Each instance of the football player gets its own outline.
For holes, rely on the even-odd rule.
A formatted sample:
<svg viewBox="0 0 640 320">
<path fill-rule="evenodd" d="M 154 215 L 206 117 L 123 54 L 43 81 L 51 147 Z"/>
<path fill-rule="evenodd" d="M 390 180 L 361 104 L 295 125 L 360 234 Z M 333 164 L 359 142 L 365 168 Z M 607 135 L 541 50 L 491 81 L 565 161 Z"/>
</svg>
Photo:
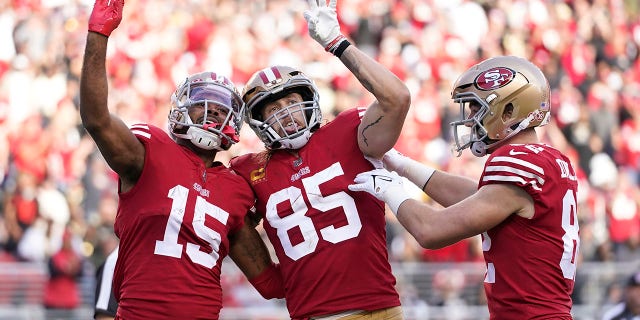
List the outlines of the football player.
<svg viewBox="0 0 640 320">
<path fill-rule="evenodd" d="M 482 234 L 482 247 L 487 268 L 484 283 L 491 319 L 571 319 L 572 300 L 570 296 L 573 290 L 580 242 L 576 201 L 577 185 L 576 174 L 569 159 L 554 147 L 541 143 L 534 128 L 550 122 L 549 83 L 538 67 L 523 58 L 511 56 L 500 56 L 483 61 L 464 72 L 453 86 L 452 99 L 460 105 L 461 119 L 452 123 L 457 152 L 469 148 L 474 155 L 480 157 L 489 154 L 479 183 L 427 167 L 392 150 L 383 157 L 383 165 L 390 171 L 378 169 L 358 175 L 350 189 L 368 192 L 386 202 L 402 224 L 424 248 L 437 249 L 478 234 Z M 406 177 L 446 208 L 438 209 L 410 198 L 404 190 L 401 176 Z"/>
<path fill-rule="evenodd" d="M 133 124 L 130 129 L 117 115 L 110 113 L 107 105 L 108 85 L 105 65 L 108 38 L 122 19 L 123 0 L 97 0 L 90 17 L 80 85 L 80 113 L 83 125 L 94 141 L 110 167 L 119 175 L 119 203 L 114 229 L 120 240 L 117 260 L 113 277 L 113 291 L 118 304 L 116 319 L 218 319 L 222 301 L 222 290 L 220 282 L 221 263 L 228 254 L 265 297 L 283 297 L 283 292 L 277 285 L 267 285 L 272 291 L 261 290 L 260 284 L 278 280 L 280 275 L 258 233 L 249 223 L 247 214 L 254 203 L 253 192 L 244 180 L 215 159 L 217 152 L 226 150 L 237 141 L 242 122 L 243 102 L 234 86 L 226 77 L 214 72 L 202 72 L 188 76 L 172 95 L 168 134 L 163 129 L 147 124 Z"/>
<path fill-rule="evenodd" d="M 263 226 L 279 260 L 286 289 L 285 298 L 291 319 L 402 319 L 403 315 L 386 248 L 385 215 L 384 203 L 369 194 L 349 191 L 348 187 L 357 173 L 373 168 L 364 156 L 380 157 L 396 143 L 410 104 L 410 95 L 406 86 L 391 72 L 351 44 L 340 31 L 336 11 L 336 1 L 310 0 L 310 9 L 304 13 L 311 37 L 340 60 L 376 99 L 368 108 L 354 108 L 343 112 L 330 122 L 323 125 L 318 92 L 313 81 L 297 68 L 286 66 L 272 66 L 256 72 L 245 85 L 242 97 L 246 104 L 245 120 L 266 146 L 266 151 L 233 158 L 230 166 L 250 183 L 256 195 L 256 210 L 263 218 Z"/>
</svg>

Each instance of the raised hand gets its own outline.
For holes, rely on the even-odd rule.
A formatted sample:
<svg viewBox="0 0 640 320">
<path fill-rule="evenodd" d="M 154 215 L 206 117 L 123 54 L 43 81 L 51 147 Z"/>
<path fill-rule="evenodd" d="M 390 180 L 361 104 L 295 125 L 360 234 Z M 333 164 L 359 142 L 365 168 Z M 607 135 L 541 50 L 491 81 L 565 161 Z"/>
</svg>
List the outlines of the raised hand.
<svg viewBox="0 0 640 320">
<path fill-rule="evenodd" d="M 344 41 L 348 42 L 345 37 L 341 32 L 337 17 L 336 9 L 337 5 L 337 0 L 330 0 L 329 5 L 326 4 L 326 0 L 308 0 L 310 10 L 306 10 L 304 13 L 304 17 L 307 22 L 310 36 L 328 51 L 338 56 L 343 52 L 336 51 Z M 343 45 L 344 47 L 342 50 L 347 47 Z"/>
<path fill-rule="evenodd" d="M 374 169 L 374 170 L 363 172 L 357 175 L 354 180 L 355 183 L 348 186 L 348 189 L 352 191 L 364 191 L 370 193 L 378 199 L 386 202 L 394 214 L 397 214 L 399 206 L 406 200 L 410 198 L 403 186 L 403 179 L 395 172 L 390 172 L 384 169 Z"/>
<path fill-rule="evenodd" d="M 109 37 L 111 33 L 121 23 L 124 3 L 124 0 L 96 0 L 88 24 L 88 31 L 96 32 Z"/>
</svg>

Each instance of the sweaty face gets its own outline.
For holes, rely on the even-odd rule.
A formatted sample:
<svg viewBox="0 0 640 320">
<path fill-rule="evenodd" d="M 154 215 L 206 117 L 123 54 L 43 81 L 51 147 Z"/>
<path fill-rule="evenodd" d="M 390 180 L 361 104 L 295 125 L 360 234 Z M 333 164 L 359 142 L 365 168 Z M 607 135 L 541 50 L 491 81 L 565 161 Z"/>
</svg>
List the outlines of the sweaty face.
<svg viewBox="0 0 640 320">
<path fill-rule="evenodd" d="M 302 96 L 298 93 L 291 93 L 277 100 L 265 104 L 261 111 L 262 120 L 270 126 L 281 136 L 295 133 L 306 127 L 305 115 L 303 109 L 304 105 Z"/>
<path fill-rule="evenodd" d="M 188 109 L 189 116 L 191 117 L 193 123 L 200 124 L 210 124 L 214 123 L 219 125 L 224 122 L 228 114 L 228 110 L 227 108 L 211 102 L 202 102 L 190 106 Z M 206 114 L 204 113 L 206 108 Z"/>
<path fill-rule="evenodd" d="M 210 123 L 222 124 L 226 118 L 229 112 L 228 106 L 232 104 L 230 96 L 214 88 L 208 87 L 201 87 L 192 89 L 190 99 L 194 102 L 188 107 L 188 111 L 193 123 L 200 124 L 212 124 Z"/>
</svg>

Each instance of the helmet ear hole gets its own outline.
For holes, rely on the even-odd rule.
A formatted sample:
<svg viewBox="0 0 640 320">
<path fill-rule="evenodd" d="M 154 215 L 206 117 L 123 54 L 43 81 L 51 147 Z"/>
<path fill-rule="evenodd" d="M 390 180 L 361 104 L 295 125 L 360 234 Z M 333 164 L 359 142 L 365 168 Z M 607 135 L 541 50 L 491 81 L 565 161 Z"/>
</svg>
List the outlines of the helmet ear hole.
<svg viewBox="0 0 640 320">
<path fill-rule="evenodd" d="M 514 107 L 512 103 L 508 103 L 505 107 L 503 111 L 502 118 L 503 122 L 506 122 L 510 120 L 514 117 Z"/>
</svg>

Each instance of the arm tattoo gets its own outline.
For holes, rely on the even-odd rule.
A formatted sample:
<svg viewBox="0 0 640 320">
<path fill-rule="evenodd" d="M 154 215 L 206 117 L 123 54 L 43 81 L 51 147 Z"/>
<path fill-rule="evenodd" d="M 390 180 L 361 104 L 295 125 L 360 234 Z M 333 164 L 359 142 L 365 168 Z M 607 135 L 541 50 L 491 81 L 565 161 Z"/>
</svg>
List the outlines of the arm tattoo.
<svg viewBox="0 0 640 320">
<path fill-rule="evenodd" d="M 369 124 L 363 128 L 361 133 L 363 138 L 363 142 L 368 146 L 368 140 L 366 136 L 365 131 L 372 127 L 378 123 L 380 122 L 383 117 L 384 116 L 380 116 L 377 120 L 370 124 Z"/>
<path fill-rule="evenodd" d="M 371 83 L 367 80 L 366 80 L 362 74 L 361 65 L 362 65 L 359 60 L 350 55 L 343 55 L 344 59 L 343 63 L 347 66 L 347 67 L 356 77 L 360 82 L 364 88 L 368 91 L 373 93 L 373 87 Z"/>
<path fill-rule="evenodd" d="M 373 93 L 373 87 L 370 82 L 364 79 L 360 81 L 362 82 L 361 83 L 366 90 Z"/>
</svg>

